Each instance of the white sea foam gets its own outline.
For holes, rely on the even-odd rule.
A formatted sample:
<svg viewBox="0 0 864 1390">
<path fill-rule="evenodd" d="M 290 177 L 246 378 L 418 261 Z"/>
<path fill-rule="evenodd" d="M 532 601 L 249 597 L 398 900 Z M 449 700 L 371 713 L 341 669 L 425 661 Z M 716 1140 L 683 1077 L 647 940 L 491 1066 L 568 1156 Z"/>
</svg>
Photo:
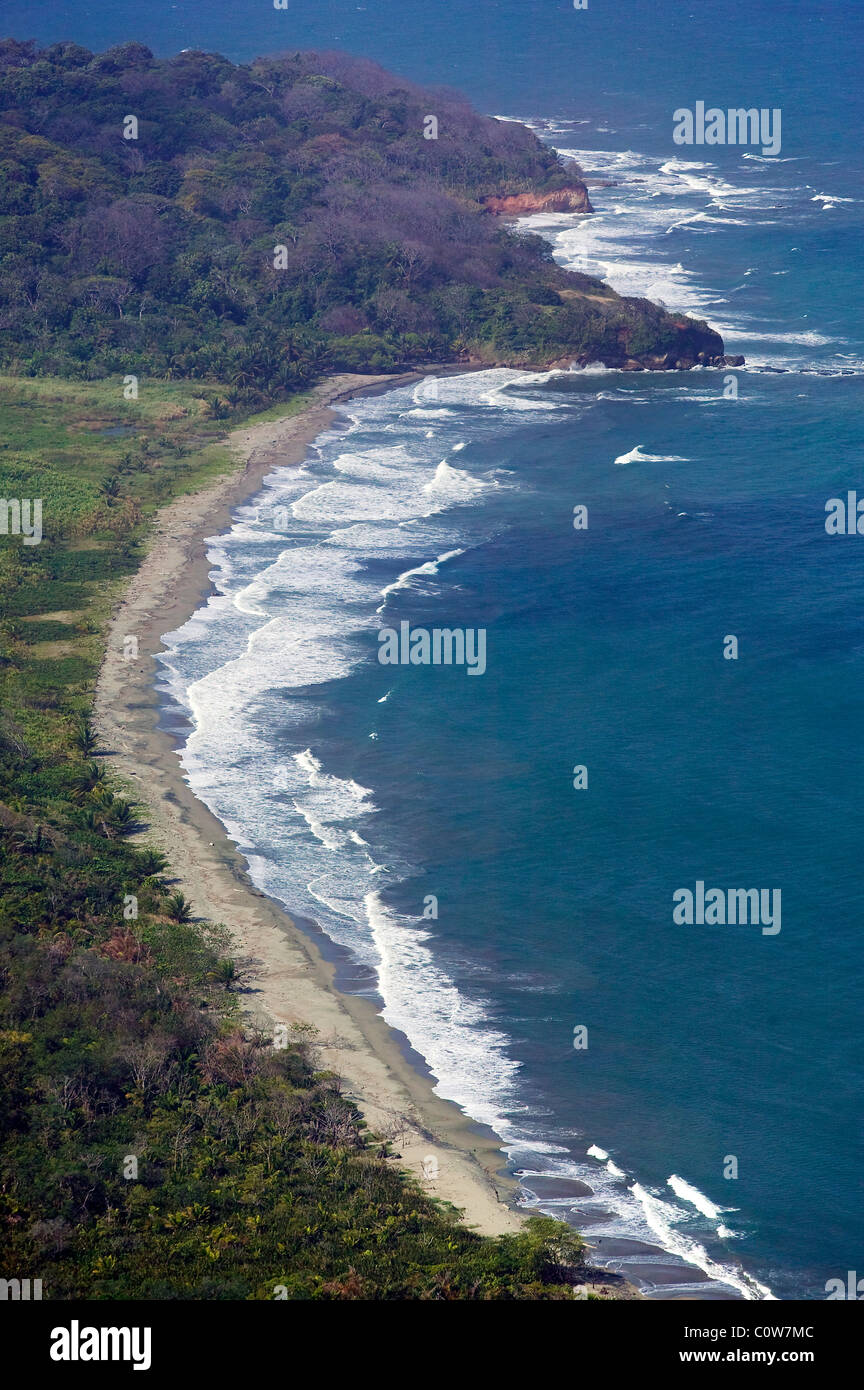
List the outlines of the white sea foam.
<svg viewBox="0 0 864 1390">
<path fill-rule="evenodd" d="M 365 799 L 372 795 L 371 790 L 361 786 L 351 779 L 341 779 L 325 772 L 318 758 L 308 748 L 301 753 L 294 755 L 294 760 L 299 769 L 306 774 L 310 788 L 315 792 L 319 802 L 327 806 L 330 818 L 343 819 L 366 813 L 372 809 Z"/>
<path fill-rule="evenodd" d="M 834 342 L 843 341 L 813 330 L 787 332 L 777 331 L 762 331 L 745 327 L 717 323 L 718 330 L 735 335 L 737 341 L 744 343 L 751 342 L 766 342 L 814 347 L 822 346 Z"/>
<path fill-rule="evenodd" d="M 653 1195 L 638 1183 L 633 1183 L 630 1190 L 642 1207 L 647 1225 L 663 1246 L 698 1268 L 711 1278 L 729 1284 L 749 1299 L 776 1300 L 768 1287 L 744 1271 L 721 1265 L 711 1258 L 699 1242 L 681 1232 L 677 1225 L 683 1215 L 673 1205 Z"/>
<path fill-rule="evenodd" d="M 844 197 L 837 195 L 831 195 L 823 193 L 818 193 L 812 196 L 811 201 L 816 202 L 821 202 L 826 209 L 842 203 L 853 203 L 855 200 L 849 197 Z"/>
<path fill-rule="evenodd" d="M 436 1079 L 436 1090 L 461 1106 L 473 1119 L 489 1125 L 506 1136 L 511 1126 L 505 1115 L 514 1103 L 514 1085 L 520 1065 L 507 1054 L 508 1037 L 488 1024 L 485 1005 L 469 999 L 459 991 L 445 972 L 438 967 L 427 944 L 430 935 L 419 919 L 401 917 L 385 906 L 378 891 L 371 891 L 364 900 L 371 933 L 380 955 L 379 989 L 384 1002 L 383 1016 L 390 1026 L 402 1030 L 425 1059 Z"/>
<path fill-rule="evenodd" d="M 319 546 L 302 546 L 283 551 L 275 562 L 235 594 L 234 602 L 239 611 L 263 617 L 268 617 L 272 606 L 278 606 L 288 598 L 304 596 L 313 591 L 319 596 L 328 595 L 344 603 L 360 602 L 369 595 L 369 582 L 360 580 L 361 566 L 354 557 L 325 551 Z"/>
<path fill-rule="evenodd" d="M 303 816 L 312 833 L 326 848 L 336 851 L 340 850 L 345 845 L 346 837 L 338 831 L 334 831 L 315 819 L 315 816 L 295 800 L 293 804 L 298 813 Z"/>
<path fill-rule="evenodd" d="M 659 1196 L 631 1178 L 609 1158 L 607 1151 L 593 1144 L 586 1153 L 596 1161 L 590 1166 L 551 1154 L 541 1166 L 523 1169 L 523 1182 L 529 1189 L 531 1176 L 577 1180 L 589 1185 L 593 1194 L 568 1200 L 539 1198 L 525 1204 L 543 1210 L 575 1204 L 589 1221 L 594 1213 L 601 1219 L 604 1238 L 626 1237 L 661 1247 L 681 1265 L 680 1281 L 677 1285 L 664 1284 L 665 1292 L 686 1291 L 692 1283 L 686 1266 L 698 1268 L 711 1279 L 748 1300 L 774 1299 L 770 1290 L 735 1263 L 722 1261 L 709 1255 L 703 1243 L 682 1229 L 691 1218 L 686 1210 Z M 650 1267 L 653 1257 L 637 1251 L 632 1256 L 615 1258 L 614 1267 L 626 1273 L 628 1262 Z M 550 1152 L 545 1145 L 508 1145 L 508 1152 L 515 1156 L 529 1150 L 539 1155 Z M 725 1228 L 719 1227 L 716 1234 L 722 1240 Z"/>
<path fill-rule="evenodd" d="M 431 480 L 423 486 L 424 493 L 444 494 L 447 498 L 456 501 L 469 500 L 487 484 L 463 471 L 455 468 L 443 459 L 438 465 Z"/>
<path fill-rule="evenodd" d="M 684 462 L 689 461 L 686 457 L 674 455 L 656 455 L 643 453 L 641 445 L 636 445 L 632 450 L 615 458 L 614 463 L 618 465 L 625 465 L 635 462 L 661 463 L 666 462 Z"/>
<path fill-rule="evenodd" d="M 679 1199 L 687 1201 L 709 1219 L 718 1220 L 722 1210 L 696 1188 L 679 1177 L 673 1174 L 667 1180 L 668 1185 Z"/>
<path fill-rule="evenodd" d="M 463 554 L 465 550 L 457 548 L 443 553 L 434 560 L 429 561 L 405 571 L 397 579 L 380 591 L 382 597 L 385 601 L 375 610 L 379 614 L 385 610 L 387 600 L 392 594 L 405 589 L 409 589 L 417 578 L 428 576 L 434 576 L 438 574 L 440 565 Z"/>
<path fill-rule="evenodd" d="M 559 404 L 553 401 L 532 399 L 515 394 L 515 388 L 522 386 L 539 387 L 546 383 L 552 376 L 559 374 L 554 372 L 525 374 L 514 376 L 508 372 L 507 378 L 497 382 L 482 397 L 485 403 L 493 407 L 519 411 L 553 411 L 559 408 Z"/>
</svg>

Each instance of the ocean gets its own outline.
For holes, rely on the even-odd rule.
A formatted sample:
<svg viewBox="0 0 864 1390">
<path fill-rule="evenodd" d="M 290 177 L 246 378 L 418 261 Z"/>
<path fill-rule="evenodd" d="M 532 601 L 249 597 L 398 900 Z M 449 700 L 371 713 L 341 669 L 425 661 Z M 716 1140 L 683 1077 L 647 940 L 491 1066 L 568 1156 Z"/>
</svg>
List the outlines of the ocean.
<svg viewBox="0 0 864 1390">
<path fill-rule="evenodd" d="M 348 403 L 299 470 L 277 470 L 212 547 L 214 595 L 167 643 L 162 691 L 188 780 L 238 841 L 257 885 L 328 933 L 352 987 L 380 996 L 385 1018 L 426 1062 L 439 1092 L 500 1135 L 528 1206 L 555 1213 L 585 1231 L 597 1259 L 637 1280 L 651 1297 L 825 1298 L 825 1282 L 855 1269 L 862 1242 L 861 856 L 860 733 L 864 711 L 864 540 L 825 532 L 826 502 L 862 487 L 860 424 L 864 392 L 864 334 L 858 309 L 862 235 L 860 7 L 850 1 L 682 6 L 547 3 L 427 6 L 321 4 L 307 15 L 270 13 L 243 0 L 228 14 L 180 5 L 85 7 L 66 23 L 40 16 L 45 36 L 99 45 L 135 36 L 158 50 L 212 46 L 238 59 L 281 47 L 346 47 L 420 80 L 459 86 L 487 113 L 523 120 L 588 171 L 595 216 L 543 215 L 520 225 L 549 238 L 559 262 L 710 321 L 746 368 L 676 373 L 490 371 L 438 379 Z M 755 148 L 674 145 L 672 112 L 697 103 L 783 109 L 783 147 L 773 159 Z M 378 631 L 409 628 L 485 631 L 485 667 L 381 664 Z M 782 922 L 742 925 L 676 922 L 673 895 L 696 886 L 782 892 Z"/>
</svg>

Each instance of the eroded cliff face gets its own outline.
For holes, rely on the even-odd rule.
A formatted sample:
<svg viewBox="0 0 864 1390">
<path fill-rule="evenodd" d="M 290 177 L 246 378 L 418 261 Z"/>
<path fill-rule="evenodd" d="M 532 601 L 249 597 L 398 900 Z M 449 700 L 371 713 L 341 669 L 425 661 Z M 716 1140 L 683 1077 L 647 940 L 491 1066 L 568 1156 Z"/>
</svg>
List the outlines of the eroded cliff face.
<svg viewBox="0 0 864 1390">
<path fill-rule="evenodd" d="M 519 217 L 541 212 L 566 212 L 589 213 L 594 211 L 589 199 L 587 189 L 583 183 L 575 182 L 570 186 L 547 194 L 533 193 L 487 197 L 483 201 L 483 209 L 496 215 Z"/>
</svg>

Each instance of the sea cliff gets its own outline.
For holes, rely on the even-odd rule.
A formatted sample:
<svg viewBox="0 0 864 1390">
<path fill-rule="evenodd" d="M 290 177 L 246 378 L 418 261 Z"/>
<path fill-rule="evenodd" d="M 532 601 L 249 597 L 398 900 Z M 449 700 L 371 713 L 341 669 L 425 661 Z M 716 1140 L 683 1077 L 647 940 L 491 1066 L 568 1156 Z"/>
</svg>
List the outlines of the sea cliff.
<svg viewBox="0 0 864 1390">
<path fill-rule="evenodd" d="M 561 212 L 592 213 L 594 209 L 590 202 L 586 185 L 580 181 L 574 181 L 572 186 L 545 193 L 528 192 L 508 195 L 487 197 L 483 201 L 483 206 L 486 211 L 496 215 L 516 217 L 543 212 Z"/>
</svg>

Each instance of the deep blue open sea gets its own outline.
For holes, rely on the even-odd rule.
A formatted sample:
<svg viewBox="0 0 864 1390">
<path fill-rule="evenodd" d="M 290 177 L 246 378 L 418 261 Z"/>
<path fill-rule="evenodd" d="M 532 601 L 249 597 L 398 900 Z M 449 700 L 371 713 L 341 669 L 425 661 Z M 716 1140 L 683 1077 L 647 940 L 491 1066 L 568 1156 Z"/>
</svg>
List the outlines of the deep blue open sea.
<svg viewBox="0 0 864 1390">
<path fill-rule="evenodd" d="M 230 6 L 119 2 L 17 20 L 7 5 L 7 30 L 102 45 L 135 36 L 163 52 L 186 46 L 217 48 L 236 59 L 283 47 L 346 47 L 419 79 L 459 86 L 487 113 L 526 120 L 608 186 L 591 189 L 597 215 L 532 218 L 561 261 L 708 320 L 747 361 L 745 369 L 647 375 L 595 370 L 534 376 L 504 369 L 449 378 L 350 403 L 299 470 L 277 470 L 212 550 L 215 595 L 168 643 L 164 688 L 192 723 L 181 757 L 191 783 L 236 837 L 260 886 L 320 926 L 375 979 L 387 1019 L 426 1060 L 441 1092 L 500 1133 L 530 1201 L 587 1231 L 600 1256 L 655 1294 L 824 1299 L 826 1281 L 860 1267 L 862 1247 L 862 909 L 864 905 L 864 537 L 826 534 L 825 502 L 863 486 L 864 329 L 861 322 L 861 6 L 854 0 L 712 5 L 591 0 L 585 13 L 561 2 L 296 4 L 287 15 L 244 0 Z M 674 145 L 672 111 L 697 103 L 782 109 L 782 151 Z M 377 630 L 406 620 L 413 627 L 486 629 L 487 669 L 379 664 Z M 782 927 L 675 924 L 673 892 L 705 887 L 781 889 Z M 588 788 L 574 789 L 574 766 L 587 766 Z M 588 507 L 588 529 L 572 527 L 578 505 Z M 738 637 L 738 660 L 723 658 L 727 637 Z"/>
</svg>

